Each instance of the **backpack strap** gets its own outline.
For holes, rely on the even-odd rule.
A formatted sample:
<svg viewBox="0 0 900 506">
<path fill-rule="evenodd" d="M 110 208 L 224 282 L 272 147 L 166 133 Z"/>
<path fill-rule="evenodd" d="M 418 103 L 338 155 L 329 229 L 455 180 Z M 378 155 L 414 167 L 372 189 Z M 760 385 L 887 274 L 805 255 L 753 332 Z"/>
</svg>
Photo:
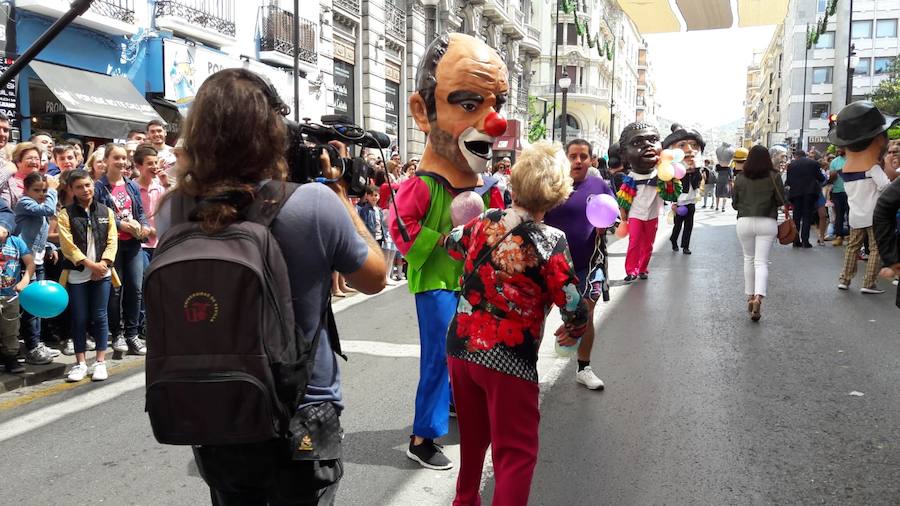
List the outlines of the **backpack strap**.
<svg viewBox="0 0 900 506">
<path fill-rule="evenodd" d="M 269 227 L 284 205 L 290 197 L 299 187 L 297 183 L 269 180 L 262 186 L 258 190 L 255 198 L 243 214 L 244 219 L 258 223 L 264 226 Z"/>
</svg>

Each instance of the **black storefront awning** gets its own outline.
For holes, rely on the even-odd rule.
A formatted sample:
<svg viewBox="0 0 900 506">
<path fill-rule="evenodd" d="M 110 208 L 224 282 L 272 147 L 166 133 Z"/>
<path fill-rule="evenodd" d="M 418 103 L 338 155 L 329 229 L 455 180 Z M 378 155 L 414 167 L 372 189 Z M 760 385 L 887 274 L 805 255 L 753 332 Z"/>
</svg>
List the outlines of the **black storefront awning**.
<svg viewBox="0 0 900 506">
<path fill-rule="evenodd" d="M 147 122 L 154 119 L 163 120 L 126 77 L 114 77 L 42 62 L 34 61 L 30 66 L 47 88 L 59 101 L 64 110 L 52 112 L 65 115 L 67 132 L 78 135 L 112 139 L 125 137 L 129 130 L 145 130 Z M 36 116 L 50 111 L 32 111 L 32 115 Z"/>
</svg>

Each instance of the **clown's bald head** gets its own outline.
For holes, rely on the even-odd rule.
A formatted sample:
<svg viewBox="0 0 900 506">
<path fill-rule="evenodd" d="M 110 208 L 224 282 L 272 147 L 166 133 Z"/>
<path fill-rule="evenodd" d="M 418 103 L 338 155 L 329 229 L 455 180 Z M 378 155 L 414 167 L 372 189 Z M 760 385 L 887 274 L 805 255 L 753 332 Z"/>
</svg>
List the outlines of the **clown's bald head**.
<svg viewBox="0 0 900 506">
<path fill-rule="evenodd" d="M 420 129 L 428 135 L 426 147 L 445 160 L 457 170 L 479 172 L 484 171 L 492 155 L 491 149 L 494 138 L 503 134 L 507 124 L 500 113 L 507 100 L 509 90 L 507 68 L 497 51 L 488 46 L 481 40 L 465 34 L 443 34 L 429 45 L 418 69 L 416 93 L 410 96 L 410 111 Z"/>
</svg>

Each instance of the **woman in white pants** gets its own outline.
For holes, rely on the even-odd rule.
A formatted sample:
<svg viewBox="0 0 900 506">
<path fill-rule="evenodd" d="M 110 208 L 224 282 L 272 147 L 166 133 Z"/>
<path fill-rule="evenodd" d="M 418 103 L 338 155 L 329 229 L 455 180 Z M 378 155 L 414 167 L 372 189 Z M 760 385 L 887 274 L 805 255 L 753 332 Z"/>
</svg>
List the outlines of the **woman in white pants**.
<svg viewBox="0 0 900 506">
<path fill-rule="evenodd" d="M 737 230 L 738 238 L 742 246 L 744 257 L 745 292 L 748 297 L 748 310 L 753 321 L 758 321 L 761 317 L 761 304 L 767 293 L 768 269 L 768 257 L 777 235 L 777 221 L 778 208 L 784 205 L 784 187 L 782 181 L 774 167 L 767 148 L 763 146 L 758 145 L 751 148 L 742 172 L 735 178 L 733 190 L 732 205 L 738 211 Z"/>
</svg>

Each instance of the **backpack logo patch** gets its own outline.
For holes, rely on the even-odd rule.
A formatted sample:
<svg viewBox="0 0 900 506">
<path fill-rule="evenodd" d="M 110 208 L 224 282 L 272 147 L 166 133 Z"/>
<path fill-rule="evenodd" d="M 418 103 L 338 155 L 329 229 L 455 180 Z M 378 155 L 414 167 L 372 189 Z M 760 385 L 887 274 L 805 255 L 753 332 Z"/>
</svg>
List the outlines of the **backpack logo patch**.
<svg viewBox="0 0 900 506">
<path fill-rule="evenodd" d="M 190 323 L 198 323 L 206 321 L 212 323 L 216 320 L 219 312 L 219 306 L 214 296 L 207 292 L 194 292 L 186 298 L 183 306 L 184 310 L 185 320 Z"/>
</svg>

